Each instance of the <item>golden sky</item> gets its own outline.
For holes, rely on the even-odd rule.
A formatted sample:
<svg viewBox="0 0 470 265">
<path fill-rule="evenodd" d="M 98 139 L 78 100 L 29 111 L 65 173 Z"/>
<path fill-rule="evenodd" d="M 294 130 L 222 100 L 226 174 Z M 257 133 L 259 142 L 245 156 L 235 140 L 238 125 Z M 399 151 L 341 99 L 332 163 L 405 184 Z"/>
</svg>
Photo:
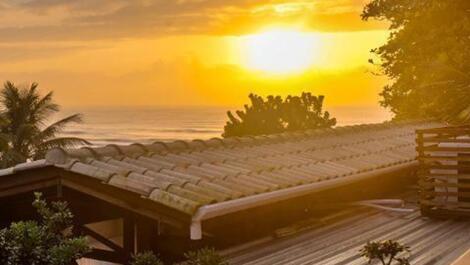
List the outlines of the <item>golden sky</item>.
<svg viewBox="0 0 470 265">
<path fill-rule="evenodd" d="M 0 81 L 10 80 L 20 83 L 39 82 L 42 89 L 55 91 L 57 101 L 64 106 L 94 105 L 239 105 L 246 101 L 248 93 L 271 94 L 286 94 L 307 91 L 326 95 L 328 105 L 376 105 L 378 94 L 386 80 L 370 73 L 372 69 L 367 64 L 370 49 L 378 46 L 387 40 L 386 24 L 360 21 L 360 13 L 367 0 L 116 0 L 0 0 Z"/>
</svg>

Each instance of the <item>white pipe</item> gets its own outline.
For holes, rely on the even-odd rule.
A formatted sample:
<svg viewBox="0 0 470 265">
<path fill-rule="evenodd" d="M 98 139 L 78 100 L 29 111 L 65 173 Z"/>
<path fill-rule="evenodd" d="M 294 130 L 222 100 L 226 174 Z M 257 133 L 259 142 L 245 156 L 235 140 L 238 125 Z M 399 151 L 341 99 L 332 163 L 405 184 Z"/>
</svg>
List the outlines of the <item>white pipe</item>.
<svg viewBox="0 0 470 265">
<path fill-rule="evenodd" d="M 415 160 L 386 168 L 379 169 L 350 176 L 327 180 L 314 183 L 297 186 L 271 192 L 259 194 L 200 207 L 192 218 L 190 228 L 190 236 L 191 240 L 198 240 L 202 239 L 202 227 L 201 222 L 208 219 L 255 207 L 273 203 L 289 199 L 332 188 L 387 174 L 414 167 L 419 163 Z"/>
<path fill-rule="evenodd" d="M 400 199 L 376 199 L 374 200 L 365 200 L 357 202 L 359 203 L 365 203 L 383 205 L 398 205 L 400 206 L 405 204 L 404 200 Z"/>
<path fill-rule="evenodd" d="M 369 207 L 378 209 L 383 210 L 397 212 L 406 213 L 410 213 L 416 211 L 415 209 L 405 208 L 400 208 L 390 207 L 378 204 L 373 203 L 361 202 L 356 202 L 358 203 L 354 203 L 354 205 L 357 205 Z"/>
</svg>

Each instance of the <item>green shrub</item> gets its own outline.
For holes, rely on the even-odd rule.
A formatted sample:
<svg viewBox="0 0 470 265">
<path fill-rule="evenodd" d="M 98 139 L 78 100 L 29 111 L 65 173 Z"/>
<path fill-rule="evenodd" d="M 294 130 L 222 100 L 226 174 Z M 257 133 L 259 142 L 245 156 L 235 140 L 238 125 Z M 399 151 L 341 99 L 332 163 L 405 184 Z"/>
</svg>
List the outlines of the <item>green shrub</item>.
<svg viewBox="0 0 470 265">
<path fill-rule="evenodd" d="M 0 230 L 0 264 L 13 265 L 70 265 L 85 255 L 90 250 L 85 237 L 75 237 L 70 233 L 73 215 L 68 208 L 66 202 L 53 202 L 50 206 L 41 198 L 41 194 L 35 193 L 36 198 L 33 204 L 37 211 L 40 217 L 40 221 L 22 221 L 10 224 L 10 227 Z"/>
<path fill-rule="evenodd" d="M 400 244 L 400 243 L 390 240 L 382 242 L 368 242 L 360 251 L 362 256 L 368 259 L 370 264 L 374 261 L 379 260 L 384 265 L 390 265 L 394 263 L 400 265 L 410 265 L 408 257 L 397 258 L 398 255 L 405 252 L 409 253 L 409 247 Z"/>
<path fill-rule="evenodd" d="M 196 251 L 191 251 L 186 253 L 185 256 L 187 260 L 186 264 L 191 265 L 228 265 L 228 262 L 221 256 L 212 248 L 203 248 Z"/>
<path fill-rule="evenodd" d="M 133 256 L 133 261 L 132 259 L 131 265 L 164 265 L 162 261 L 160 261 L 156 255 L 152 252 L 151 251 L 147 251 L 147 252 L 140 253 Z"/>
</svg>

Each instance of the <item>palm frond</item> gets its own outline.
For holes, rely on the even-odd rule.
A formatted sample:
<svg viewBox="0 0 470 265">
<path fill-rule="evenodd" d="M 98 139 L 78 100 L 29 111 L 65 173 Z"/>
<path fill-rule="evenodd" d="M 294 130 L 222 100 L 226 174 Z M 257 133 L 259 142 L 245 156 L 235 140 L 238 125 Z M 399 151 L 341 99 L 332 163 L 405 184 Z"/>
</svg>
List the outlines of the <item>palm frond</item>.
<svg viewBox="0 0 470 265">
<path fill-rule="evenodd" d="M 51 124 L 44 129 L 37 135 L 37 139 L 42 141 L 46 141 L 49 140 L 57 135 L 57 134 L 62 132 L 65 127 L 71 123 L 80 123 L 83 121 L 82 118 L 83 116 L 80 114 L 75 114 L 64 118 Z"/>
<path fill-rule="evenodd" d="M 9 147 L 10 139 L 9 135 L 2 133 L 0 133 L 0 153 L 2 153 L 6 151 Z"/>
<path fill-rule="evenodd" d="M 32 107 L 31 114 L 34 116 L 38 123 L 43 124 L 51 114 L 59 111 L 59 105 L 53 102 L 52 98 L 53 96 L 53 92 L 49 92 L 49 93 L 44 96 L 45 97 L 40 98 L 36 101 Z"/>
<path fill-rule="evenodd" d="M 90 145 L 92 144 L 88 141 L 84 139 L 77 137 L 59 137 L 44 142 L 40 145 L 42 146 L 46 146 L 50 149 L 51 148 L 59 147 L 66 148 L 74 147 L 82 145 Z"/>
<path fill-rule="evenodd" d="M 2 168 L 6 168 L 22 162 L 26 161 L 26 157 L 25 157 L 19 152 L 12 148 L 10 143 L 12 138 L 11 135 L 0 133 L 0 169 Z"/>
<path fill-rule="evenodd" d="M 44 157 L 46 152 L 51 149 L 56 148 L 71 148 L 86 145 L 91 145 L 91 143 L 84 139 L 76 137 L 58 137 L 60 138 L 55 138 L 41 143 L 36 147 L 36 151 L 34 155 L 33 154 L 33 159 L 40 159 Z"/>
<path fill-rule="evenodd" d="M 27 161 L 27 158 L 26 158 L 21 154 L 12 149 L 8 149 L 7 151 L 1 153 L 0 158 L 0 169 L 5 168 L 11 167 L 17 164 Z"/>
<path fill-rule="evenodd" d="M 8 81 L 4 83 L 4 87 L 1 92 L 1 99 L 0 99 L 3 106 L 6 110 L 8 113 L 8 110 L 12 109 L 16 109 L 20 100 L 20 94 L 19 90 L 12 82 Z"/>
</svg>

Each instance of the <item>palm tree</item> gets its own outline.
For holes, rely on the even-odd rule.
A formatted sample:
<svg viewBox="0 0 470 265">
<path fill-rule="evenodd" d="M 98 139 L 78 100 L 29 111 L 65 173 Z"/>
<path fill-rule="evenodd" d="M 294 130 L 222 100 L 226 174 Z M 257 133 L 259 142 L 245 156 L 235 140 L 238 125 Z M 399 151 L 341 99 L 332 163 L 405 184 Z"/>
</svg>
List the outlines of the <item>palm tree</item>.
<svg viewBox="0 0 470 265">
<path fill-rule="evenodd" d="M 66 148 L 78 145 L 90 144 L 86 140 L 74 137 L 57 137 L 69 123 L 80 123 L 82 119 L 80 114 L 75 114 L 62 119 L 47 125 L 51 115 L 59 111 L 59 105 L 53 102 L 53 91 L 42 97 L 37 90 L 38 84 L 34 83 L 28 88 L 18 88 L 14 83 L 7 81 L 0 93 L 0 103 L 3 108 L 1 115 L 4 123 L 0 125 L 2 135 L 7 136 L 4 140 L 7 140 L 8 144 L 6 148 L 14 152 L 15 159 L 7 163 L 9 167 L 13 164 L 27 161 L 29 159 L 38 159 L 43 158 L 47 150 L 56 147 Z"/>
<path fill-rule="evenodd" d="M 15 160 L 15 154 L 10 147 L 10 138 L 7 134 L 0 132 L 0 168 L 5 168 L 11 163 L 9 162 Z M 0 115 L 0 127 L 5 127 L 8 123 L 8 121 L 2 116 L 4 115 Z"/>
</svg>

